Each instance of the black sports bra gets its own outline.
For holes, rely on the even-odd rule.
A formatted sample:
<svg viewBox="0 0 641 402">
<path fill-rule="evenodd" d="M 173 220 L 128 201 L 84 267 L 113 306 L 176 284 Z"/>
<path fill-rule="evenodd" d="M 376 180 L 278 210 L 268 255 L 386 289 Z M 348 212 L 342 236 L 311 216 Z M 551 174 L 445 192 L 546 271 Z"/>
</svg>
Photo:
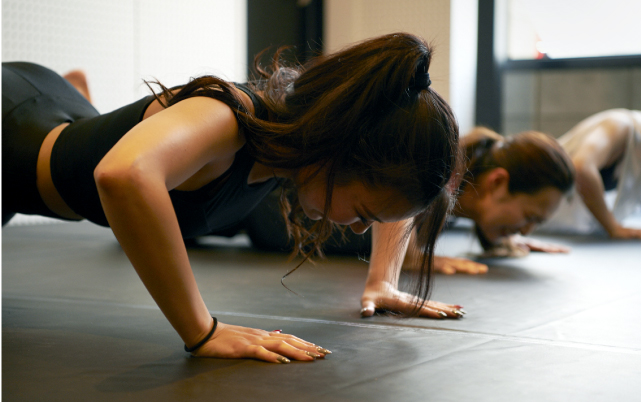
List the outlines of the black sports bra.
<svg viewBox="0 0 641 402">
<path fill-rule="evenodd" d="M 94 117 L 77 120 L 63 130 L 53 147 L 51 159 L 51 170 L 53 183 L 65 202 L 74 212 L 95 223 L 104 226 L 109 226 L 100 201 L 93 175 L 95 168 L 107 152 L 132 128 L 141 121 L 145 111 L 154 99 L 152 95 L 109 113 Z M 219 178 L 194 191 L 185 191 L 173 190 L 169 192 L 176 213 L 183 237 L 189 238 L 223 230 L 236 224 L 246 217 L 253 208 L 280 183 L 275 179 L 253 185 L 247 185 L 248 176 L 255 162 L 244 147 L 238 151 L 231 167 Z M 250 97 L 253 103 L 257 117 L 266 119 L 267 111 L 259 97 L 243 84 L 234 84 Z"/>
</svg>

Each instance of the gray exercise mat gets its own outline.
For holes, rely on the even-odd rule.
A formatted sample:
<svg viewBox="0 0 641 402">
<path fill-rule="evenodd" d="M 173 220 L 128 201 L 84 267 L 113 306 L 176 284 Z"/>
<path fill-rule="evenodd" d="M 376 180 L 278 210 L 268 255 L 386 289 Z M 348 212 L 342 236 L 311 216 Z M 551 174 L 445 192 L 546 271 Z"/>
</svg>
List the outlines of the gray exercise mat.
<svg viewBox="0 0 641 402">
<path fill-rule="evenodd" d="M 383 315 L 361 320 L 357 311 L 368 265 L 356 257 L 332 256 L 314 265 L 307 264 L 285 281 L 300 297 L 281 287 L 280 278 L 292 265 L 283 254 L 255 252 L 242 244 L 226 248 L 211 240 L 189 250 L 194 271 L 207 306 L 222 322 L 268 329 L 281 329 L 330 349 L 335 353 L 315 362 L 279 365 L 250 360 L 191 359 L 182 349 L 181 341 L 153 302 L 109 230 L 86 223 L 63 223 L 47 225 L 2 228 L 3 401 L 174 401 L 178 400 L 277 401 L 466 401 L 595 401 L 636 400 L 641 392 L 641 289 L 641 245 L 637 242 L 614 242 L 601 238 L 542 238 L 572 246 L 573 252 L 567 255 L 535 254 L 520 260 L 488 260 L 490 272 L 485 276 L 437 275 L 432 299 L 464 305 L 469 314 L 462 320 L 400 319 Z M 478 250 L 467 230 L 453 229 L 444 234 L 437 249 L 442 253 L 459 255 Z M 404 282 L 414 274 L 404 273 Z"/>
</svg>

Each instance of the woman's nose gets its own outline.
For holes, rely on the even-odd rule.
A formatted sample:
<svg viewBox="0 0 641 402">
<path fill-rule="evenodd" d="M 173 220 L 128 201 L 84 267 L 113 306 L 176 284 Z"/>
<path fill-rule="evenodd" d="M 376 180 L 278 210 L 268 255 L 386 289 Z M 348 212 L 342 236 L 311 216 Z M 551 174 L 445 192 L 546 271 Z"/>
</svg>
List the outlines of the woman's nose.
<svg viewBox="0 0 641 402">
<path fill-rule="evenodd" d="M 371 225 L 371 223 L 366 225 L 361 222 L 357 222 L 349 225 L 352 231 L 356 234 L 364 234 Z"/>
</svg>

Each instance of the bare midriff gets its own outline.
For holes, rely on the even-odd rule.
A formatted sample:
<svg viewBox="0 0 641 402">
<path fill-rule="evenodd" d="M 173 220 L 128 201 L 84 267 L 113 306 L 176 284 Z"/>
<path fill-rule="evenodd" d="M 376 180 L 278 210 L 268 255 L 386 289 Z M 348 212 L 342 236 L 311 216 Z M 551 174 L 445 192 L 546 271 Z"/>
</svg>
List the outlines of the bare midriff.
<svg viewBox="0 0 641 402">
<path fill-rule="evenodd" d="M 66 204 L 53 184 L 50 165 L 52 150 L 55 142 L 61 133 L 70 123 L 63 123 L 49 132 L 42 144 L 39 153 L 37 163 L 37 188 L 44 204 L 53 212 L 61 217 L 69 219 L 83 219 L 77 214 Z"/>
</svg>

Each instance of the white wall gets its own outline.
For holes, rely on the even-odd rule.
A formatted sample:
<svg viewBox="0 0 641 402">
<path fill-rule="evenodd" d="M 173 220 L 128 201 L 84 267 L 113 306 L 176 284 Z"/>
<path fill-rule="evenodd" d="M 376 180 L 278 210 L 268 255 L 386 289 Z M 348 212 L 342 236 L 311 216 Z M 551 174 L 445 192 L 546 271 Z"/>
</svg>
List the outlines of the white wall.
<svg viewBox="0 0 641 402">
<path fill-rule="evenodd" d="M 168 85 L 183 83 L 191 76 L 207 73 L 221 74 L 232 80 L 244 80 L 246 69 L 246 1 L 203 0 L 2 0 L 2 61 L 20 60 L 40 63 L 62 74 L 73 69 L 81 68 L 87 73 L 95 104 L 99 111 L 107 112 L 133 101 L 148 93 L 142 84 L 142 79 L 156 77 Z"/>
<path fill-rule="evenodd" d="M 86 72 L 95 105 L 100 112 L 108 112 L 138 99 L 149 92 L 141 80 L 155 78 L 169 86 L 187 82 L 190 77 L 208 73 L 239 81 L 246 81 L 247 61 L 246 0 L 2 0 L 2 61 L 20 60 L 40 63 L 62 74 L 70 70 L 80 68 Z"/>
<path fill-rule="evenodd" d="M 478 0 L 451 0 L 451 37 L 450 42 L 451 46 L 450 55 L 450 103 L 458 120 L 461 135 L 468 133 L 475 125 L 476 72 L 477 68 L 478 20 Z"/>
</svg>

